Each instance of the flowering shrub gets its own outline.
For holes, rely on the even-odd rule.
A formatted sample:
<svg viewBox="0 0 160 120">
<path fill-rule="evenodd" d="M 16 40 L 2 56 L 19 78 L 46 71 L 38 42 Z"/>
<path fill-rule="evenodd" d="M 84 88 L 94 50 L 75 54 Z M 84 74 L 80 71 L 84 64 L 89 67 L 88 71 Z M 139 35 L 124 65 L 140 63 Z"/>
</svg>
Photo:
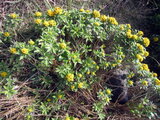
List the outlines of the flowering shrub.
<svg viewBox="0 0 160 120">
<path fill-rule="evenodd" d="M 131 28 L 130 24 L 119 24 L 117 20 L 113 17 L 102 15 L 96 10 L 83 10 L 85 9 L 67 11 L 59 7 L 55 7 L 44 12 L 43 13 L 38 11 L 33 15 L 34 20 L 30 23 L 34 30 L 37 36 L 27 38 L 23 41 L 15 39 L 14 31 L 8 27 L 13 25 L 13 29 L 17 27 L 17 25 L 21 20 L 17 14 L 13 13 L 10 14 L 5 27 L 4 32 L 1 32 L 1 46 L 3 54 L 1 54 L 0 71 L 0 76 L 1 84 L 0 93 L 9 97 L 17 93 L 20 89 L 15 89 L 15 85 L 19 83 L 18 81 L 24 82 L 29 80 L 30 84 L 26 88 L 36 89 L 32 91 L 33 96 L 36 95 L 34 104 L 24 109 L 28 112 L 25 115 L 26 119 L 37 119 L 36 115 L 40 114 L 44 115 L 46 120 L 50 118 L 55 119 L 59 117 L 66 120 L 79 119 L 75 117 L 87 117 L 91 119 L 95 117 L 98 119 L 105 119 L 105 106 L 109 105 L 113 91 L 106 86 L 106 80 L 102 77 L 117 69 L 127 70 L 128 72 L 127 78 L 128 87 L 137 86 L 147 91 L 149 87 L 152 88 L 159 93 L 160 87 L 160 81 L 157 77 L 156 73 L 151 72 L 147 64 L 142 63 L 143 61 L 149 54 L 146 50 L 150 43 L 149 39 L 143 36 L 143 32 Z M 82 105 L 88 103 L 85 103 L 87 100 L 91 102 L 89 109 L 93 112 L 88 112 L 84 111 L 79 116 L 77 111 L 71 112 L 74 117 L 71 117 L 67 113 L 75 103 L 73 102 L 74 100 Z M 70 97 L 75 94 L 79 95 L 81 93 L 86 101 L 82 98 L 76 99 Z M 135 76 L 139 79 L 136 82 L 131 79 Z M 47 91 L 42 94 L 41 90 Z M 80 110 L 80 107 L 76 109 Z"/>
</svg>

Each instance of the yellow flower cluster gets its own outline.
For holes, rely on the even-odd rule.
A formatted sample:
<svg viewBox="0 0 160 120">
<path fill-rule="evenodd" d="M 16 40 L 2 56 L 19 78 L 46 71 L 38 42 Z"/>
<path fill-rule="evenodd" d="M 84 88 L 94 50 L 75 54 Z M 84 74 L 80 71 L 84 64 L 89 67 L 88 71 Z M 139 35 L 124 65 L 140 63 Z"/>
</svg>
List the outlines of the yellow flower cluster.
<svg viewBox="0 0 160 120">
<path fill-rule="evenodd" d="M 54 12 L 54 14 L 62 14 L 63 9 L 62 9 L 59 7 L 55 7 Z"/>
<path fill-rule="evenodd" d="M 49 26 L 49 22 L 48 21 L 44 21 L 43 24 L 46 28 L 47 27 Z"/>
<path fill-rule="evenodd" d="M 143 45 L 142 45 L 138 43 L 136 44 L 139 50 L 141 51 L 145 50 L 144 49 Z"/>
<path fill-rule="evenodd" d="M 69 72 L 66 76 L 67 81 L 69 82 L 74 81 L 74 74 L 70 73 Z"/>
<path fill-rule="evenodd" d="M 111 24 L 115 25 L 119 25 L 118 24 L 117 20 L 113 17 L 109 17 L 108 20 Z"/>
<path fill-rule="evenodd" d="M 95 22 L 94 25 L 99 26 L 101 24 L 99 22 Z"/>
<path fill-rule="evenodd" d="M 160 80 L 158 79 L 156 79 L 155 82 L 155 84 L 159 86 L 160 84 Z"/>
<path fill-rule="evenodd" d="M 131 25 L 130 24 L 126 24 L 129 29 L 131 28 Z"/>
<path fill-rule="evenodd" d="M 107 16 L 105 15 L 101 15 L 100 18 L 101 21 L 103 22 L 107 21 Z"/>
<path fill-rule="evenodd" d="M 142 85 L 147 86 L 148 86 L 148 81 L 144 80 L 143 82 L 142 80 Z"/>
<path fill-rule="evenodd" d="M 150 70 L 147 64 L 142 64 L 141 68 L 144 70 L 149 71 L 150 71 Z"/>
<path fill-rule="evenodd" d="M 34 45 L 36 43 L 32 40 L 30 40 L 27 42 L 31 45 Z"/>
<path fill-rule="evenodd" d="M 81 78 L 82 78 L 82 74 L 78 74 L 78 77 Z"/>
<path fill-rule="evenodd" d="M 120 30 L 124 30 L 124 25 L 122 25 L 124 24 L 120 25 Z"/>
<path fill-rule="evenodd" d="M 132 86 L 133 85 L 133 81 L 129 80 L 128 81 L 128 85 Z"/>
<path fill-rule="evenodd" d="M 110 98 L 108 97 L 107 96 L 105 100 L 108 104 L 110 102 Z"/>
<path fill-rule="evenodd" d="M 10 35 L 10 33 L 9 32 L 5 32 L 2 34 L 6 37 L 9 37 Z"/>
<path fill-rule="evenodd" d="M 55 20 L 50 20 L 48 21 L 50 26 L 56 26 L 56 24 L 57 24 Z"/>
<path fill-rule="evenodd" d="M 127 38 L 131 39 L 132 37 L 132 35 L 130 31 L 127 31 L 126 34 Z"/>
<path fill-rule="evenodd" d="M 55 7 L 54 10 L 47 10 L 47 15 L 49 16 L 53 16 L 58 14 L 62 14 L 63 9 L 59 7 Z"/>
<path fill-rule="evenodd" d="M 158 76 L 157 73 L 153 73 L 153 75 L 152 73 L 153 77 L 157 77 Z"/>
<path fill-rule="evenodd" d="M 145 51 L 144 54 L 145 57 L 149 56 L 149 52 L 147 51 Z"/>
<path fill-rule="evenodd" d="M 106 90 L 107 95 L 111 95 L 111 90 L 109 89 Z"/>
<path fill-rule="evenodd" d="M 143 36 L 144 35 L 143 31 L 138 31 L 137 35 L 139 36 Z"/>
<path fill-rule="evenodd" d="M 35 16 L 37 17 L 41 17 L 42 15 L 42 13 L 40 12 L 35 12 Z"/>
<path fill-rule="evenodd" d="M 42 23 L 42 19 L 36 19 L 33 21 L 37 24 L 41 24 Z"/>
<path fill-rule="evenodd" d="M 79 82 L 81 83 L 78 83 L 78 88 L 83 88 L 84 83 L 83 82 Z"/>
<path fill-rule="evenodd" d="M 132 39 L 137 40 L 138 38 L 138 36 L 136 35 L 132 35 Z"/>
<path fill-rule="evenodd" d="M 146 37 L 143 38 L 143 42 L 146 48 L 147 47 L 148 47 L 150 43 L 150 40 Z"/>
<path fill-rule="evenodd" d="M 92 13 L 95 18 L 99 18 L 100 16 L 100 12 L 96 10 L 94 10 L 93 13 Z"/>
<path fill-rule="evenodd" d="M 25 48 L 22 48 L 21 51 L 23 54 L 28 54 L 29 50 Z"/>
<path fill-rule="evenodd" d="M 84 12 L 86 11 L 82 8 L 78 11 L 83 12 Z"/>
<path fill-rule="evenodd" d="M 9 52 L 13 54 L 16 54 L 17 52 L 16 48 L 10 48 Z"/>
<path fill-rule="evenodd" d="M 0 75 L 2 77 L 6 77 L 7 76 L 7 72 L 1 72 Z"/>
<path fill-rule="evenodd" d="M 90 10 L 86 10 L 86 13 L 90 13 L 91 11 Z"/>
<path fill-rule="evenodd" d="M 141 63 L 143 61 L 143 57 L 139 54 L 137 54 L 136 57 Z"/>
<path fill-rule="evenodd" d="M 61 43 L 59 44 L 60 48 L 65 49 L 67 47 L 65 43 Z"/>
<path fill-rule="evenodd" d="M 14 19 L 18 17 L 18 15 L 14 13 L 12 13 L 8 16 L 13 19 Z"/>
</svg>

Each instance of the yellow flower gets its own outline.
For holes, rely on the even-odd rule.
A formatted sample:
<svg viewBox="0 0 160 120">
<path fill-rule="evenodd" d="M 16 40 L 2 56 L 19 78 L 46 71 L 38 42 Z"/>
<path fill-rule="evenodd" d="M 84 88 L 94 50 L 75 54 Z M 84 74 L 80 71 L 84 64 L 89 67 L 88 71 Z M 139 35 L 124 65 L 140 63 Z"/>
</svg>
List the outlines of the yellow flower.
<svg viewBox="0 0 160 120">
<path fill-rule="evenodd" d="M 109 65 L 109 63 L 106 63 L 105 66 L 108 67 Z"/>
<path fill-rule="evenodd" d="M 48 97 L 47 102 L 50 102 L 52 100 L 49 98 Z"/>
<path fill-rule="evenodd" d="M 117 63 L 121 63 L 123 61 L 121 60 L 117 60 Z"/>
<path fill-rule="evenodd" d="M 88 71 L 87 73 L 89 76 L 90 72 L 90 71 Z"/>
<path fill-rule="evenodd" d="M 127 32 L 131 33 L 132 32 L 131 29 L 128 29 Z"/>
<path fill-rule="evenodd" d="M 157 73 L 153 73 L 153 75 L 152 73 L 153 77 L 157 77 L 158 76 Z"/>
<path fill-rule="evenodd" d="M 92 75 L 95 76 L 96 75 L 95 72 L 92 72 Z"/>
<path fill-rule="evenodd" d="M 47 27 L 49 26 L 49 22 L 48 21 L 44 21 L 43 24 L 46 28 Z"/>
<path fill-rule="evenodd" d="M 110 98 L 108 96 L 106 99 L 107 104 L 108 103 L 110 102 Z"/>
<path fill-rule="evenodd" d="M 111 90 L 109 89 L 107 89 L 106 92 L 108 95 L 111 95 Z"/>
<path fill-rule="evenodd" d="M 100 12 L 96 10 L 93 11 L 93 15 L 95 18 L 99 18 L 100 16 Z"/>
<path fill-rule="evenodd" d="M 13 13 L 12 12 L 9 16 L 13 19 L 17 18 L 19 16 L 17 14 Z"/>
<path fill-rule="evenodd" d="M 28 108 L 28 112 L 33 112 L 33 108 Z"/>
<path fill-rule="evenodd" d="M 4 32 L 4 36 L 7 37 L 11 36 L 10 35 L 10 33 L 8 32 Z"/>
<path fill-rule="evenodd" d="M 7 72 L 1 72 L 0 75 L 2 77 L 6 77 L 7 76 Z"/>
<path fill-rule="evenodd" d="M 107 21 L 107 16 L 105 15 L 101 15 L 100 18 L 101 21 L 103 22 Z"/>
<path fill-rule="evenodd" d="M 99 92 L 100 95 L 104 95 L 103 92 Z"/>
<path fill-rule="evenodd" d="M 71 90 L 74 90 L 75 88 L 75 86 L 73 85 L 71 85 Z"/>
<path fill-rule="evenodd" d="M 132 38 L 132 34 L 129 32 L 126 33 L 127 38 L 130 38 L 128 39 Z"/>
<path fill-rule="evenodd" d="M 138 31 L 137 35 L 139 36 L 143 36 L 144 35 L 143 31 Z"/>
<path fill-rule="evenodd" d="M 132 85 L 131 86 L 133 85 L 133 81 L 129 80 L 128 81 L 128 85 Z"/>
<path fill-rule="evenodd" d="M 101 24 L 99 22 L 95 22 L 94 25 L 99 26 Z"/>
<path fill-rule="evenodd" d="M 78 74 L 78 77 L 81 78 L 82 76 L 82 74 Z"/>
<path fill-rule="evenodd" d="M 124 30 L 124 25 L 120 25 L 120 30 Z"/>
<path fill-rule="evenodd" d="M 32 40 L 30 40 L 27 42 L 31 45 L 34 45 L 36 43 Z"/>
<path fill-rule="evenodd" d="M 147 64 L 142 64 L 142 66 L 143 70 L 150 71 L 150 70 Z"/>
<path fill-rule="evenodd" d="M 54 13 L 57 14 L 62 14 L 63 9 L 59 7 L 55 7 L 54 9 Z"/>
<path fill-rule="evenodd" d="M 9 52 L 10 50 L 10 53 L 14 54 L 18 53 L 17 52 L 16 48 L 10 48 Z"/>
<path fill-rule="evenodd" d="M 50 26 L 56 26 L 57 22 L 56 24 L 56 21 L 52 20 L 49 20 L 48 22 Z"/>
<path fill-rule="evenodd" d="M 91 11 L 90 10 L 86 10 L 86 13 L 90 13 Z"/>
<path fill-rule="evenodd" d="M 143 57 L 139 54 L 137 54 L 136 57 L 141 63 L 143 61 Z"/>
<path fill-rule="evenodd" d="M 35 12 L 35 16 L 37 17 L 41 17 L 42 15 L 42 13 L 40 12 Z"/>
<path fill-rule="evenodd" d="M 160 80 L 158 79 L 156 79 L 155 82 L 155 84 L 159 86 L 160 84 Z"/>
<path fill-rule="evenodd" d="M 138 38 L 138 36 L 136 35 L 132 35 L 132 39 L 137 40 Z"/>
<path fill-rule="evenodd" d="M 66 76 L 67 81 L 69 82 L 74 81 L 74 74 L 70 73 L 69 72 Z"/>
<path fill-rule="evenodd" d="M 148 81 L 142 81 L 142 85 L 147 86 L 148 86 Z"/>
<path fill-rule="evenodd" d="M 149 52 L 147 51 L 145 51 L 144 54 L 145 57 L 149 56 Z"/>
<path fill-rule="evenodd" d="M 78 11 L 82 12 L 86 11 L 82 8 Z"/>
<path fill-rule="evenodd" d="M 25 48 L 22 48 L 21 51 L 23 54 L 28 54 L 29 50 Z"/>
<path fill-rule="evenodd" d="M 83 88 L 84 83 L 83 82 L 79 82 L 81 83 L 78 83 L 78 88 Z"/>
<path fill-rule="evenodd" d="M 50 17 L 55 15 L 55 13 L 51 10 L 47 10 L 47 15 L 50 16 Z"/>
<path fill-rule="evenodd" d="M 64 119 L 67 120 L 71 120 L 69 116 L 68 116 Z"/>
<path fill-rule="evenodd" d="M 117 20 L 113 17 L 109 17 L 108 20 L 111 24 L 118 25 L 118 24 Z"/>
<path fill-rule="evenodd" d="M 57 97 L 59 98 L 57 99 L 61 99 L 62 97 L 62 95 L 60 93 Z"/>
<path fill-rule="evenodd" d="M 36 19 L 33 21 L 37 24 L 41 24 L 42 23 L 42 19 Z"/>
<path fill-rule="evenodd" d="M 65 43 L 61 43 L 59 44 L 60 48 L 65 49 L 67 47 Z"/>
<path fill-rule="evenodd" d="M 97 71 L 99 68 L 98 64 L 96 67 Z"/>
<path fill-rule="evenodd" d="M 75 55 L 72 57 L 75 59 L 78 57 Z"/>
<path fill-rule="evenodd" d="M 144 50 L 144 47 L 140 44 L 138 43 L 136 44 L 139 50 L 142 51 Z"/>
<path fill-rule="evenodd" d="M 147 47 L 148 47 L 150 43 L 150 41 L 146 36 L 144 39 L 143 37 L 143 42 L 146 48 Z"/>
<path fill-rule="evenodd" d="M 128 28 L 131 28 L 131 25 L 130 24 L 126 24 Z"/>
<path fill-rule="evenodd" d="M 157 37 L 155 37 L 153 38 L 154 42 L 160 41 L 159 40 L 159 38 Z"/>
</svg>

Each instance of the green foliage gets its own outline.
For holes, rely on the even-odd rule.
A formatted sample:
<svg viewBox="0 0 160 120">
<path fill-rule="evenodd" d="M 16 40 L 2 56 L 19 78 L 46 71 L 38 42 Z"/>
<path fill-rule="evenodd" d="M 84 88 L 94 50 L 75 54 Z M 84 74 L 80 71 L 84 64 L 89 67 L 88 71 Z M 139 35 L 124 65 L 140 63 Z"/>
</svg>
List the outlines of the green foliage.
<svg viewBox="0 0 160 120">
<path fill-rule="evenodd" d="M 130 111 L 135 115 L 139 117 L 146 117 L 150 119 L 155 119 L 157 115 L 156 111 L 156 107 L 149 99 L 146 98 L 142 99 L 140 103 L 136 106 L 135 107 L 133 110 Z"/>
<path fill-rule="evenodd" d="M 68 11 L 58 7 L 50 9 L 43 13 L 41 12 L 36 12 L 33 17 L 35 19 L 29 25 L 33 26 L 34 31 L 38 34 L 35 39 L 27 39 L 24 41 L 14 40 L 15 35 L 13 31 L 8 29 L 8 33 L 2 32 L 0 36 L 2 40 L 0 45 L 3 48 L 4 54 L 0 55 L 2 57 L 0 65 L 0 79 L 2 82 L 1 94 L 9 97 L 17 93 L 15 89 L 16 82 L 20 81 L 24 82 L 29 81 L 30 83 L 25 89 L 31 90 L 31 94 L 35 95 L 35 101 L 31 107 L 29 105 L 26 117 L 27 120 L 36 119 L 35 115 L 42 114 L 46 120 L 51 119 L 64 119 L 65 114 L 71 109 L 71 105 L 74 105 L 73 99 L 70 94 L 79 93 L 86 96 L 84 91 L 87 91 L 91 94 L 97 94 L 91 99 L 99 99 L 97 100 L 92 100 L 90 111 L 96 111 L 96 115 L 101 120 L 105 119 L 105 113 L 104 109 L 106 105 L 109 105 L 113 91 L 105 87 L 105 82 L 102 78 L 102 76 L 115 69 L 124 69 L 128 71 L 129 81 L 134 75 L 139 76 L 139 80 L 134 85 L 139 86 L 146 91 L 150 86 L 156 90 L 159 89 L 160 82 L 157 77 L 150 71 L 147 64 L 140 63 L 148 56 L 146 49 L 150 43 L 149 39 L 143 36 L 143 32 L 131 28 L 130 24 L 118 24 L 117 20 L 113 17 L 102 15 L 96 10 L 91 11 L 82 9 L 78 10 L 73 9 Z M 15 13 L 11 20 L 15 22 L 15 28 L 20 19 Z M 99 92 L 93 88 L 93 85 L 98 83 L 103 85 L 98 90 Z M 81 98 L 78 98 L 79 101 L 87 102 Z M 133 86 L 131 83 L 127 87 Z M 73 119 L 68 116 L 68 120 Z M 81 114 L 80 117 L 85 116 Z M 9 22 L 12 26 L 12 22 Z"/>
</svg>

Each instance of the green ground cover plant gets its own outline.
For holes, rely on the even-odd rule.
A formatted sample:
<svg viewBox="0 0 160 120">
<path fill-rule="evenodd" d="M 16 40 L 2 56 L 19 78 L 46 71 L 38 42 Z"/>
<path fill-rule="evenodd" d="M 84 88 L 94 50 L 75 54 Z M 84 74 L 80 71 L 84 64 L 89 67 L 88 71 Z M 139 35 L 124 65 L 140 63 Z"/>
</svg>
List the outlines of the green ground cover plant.
<svg viewBox="0 0 160 120">
<path fill-rule="evenodd" d="M 78 119 L 91 120 L 105 120 L 109 114 L 106 109 L 110 107 L 110 102 L 112 94 L 112 90 L 107 87 L 105 78 L 109 78 L 113 71 L 119 70 L 125 70 L 128 72 L 127 77 L 127 86 L 131 89 L 139 88 L 139 90 L 145 92 L 146 99 L 138 102 L 139 107 L 135 107 L 131 108 L 133 114 L 151 119 L 158 117 L 156 113 L 156 107 L 152 107 L 148 108 L 146 105 L 150 104 L 149 98 L 151 94 L 160 93 L 160 81 L 157 77 L 157 73 L 151 72 L 147 64 L 143 63 L 143 61 L 150 53 L 145 49 L 150 45 L 150 40 L 146 37 L 142 36 L 144 35 L 143 31 L 132 29 L 131 24 L 119 24 L 117 20 L 113 17 L 104 15 L 97 10 L 81 9 L 66 10 L 59 7 L 54 7 L 45 11 L 38 11 L 32 14 L 32 21 L 24 25 L 28 26 L 26 30 L 17 32 L 18 24 L 23 24 L 23 20 L 18 13 L 13 13 L 9 14 L 3 24 L 4 29 L 0 34 L 1 39 L 0 44 L 0 86 L 0 95 L 9 100 L 16 97 L 21 99 L 23 95 L 27 96 L 23 102 L 19 102 L 17 109 L 12 112 L 7 112 L 8 110 L 7 105 L 1 107 L 2 119 L 16 118 L 30 120 L 38 119 L 51 120 L 80 120 Z M 132 78 L 136 77 L 136 81 Z M 142 107 L 144 111 L 141 111 Z"/>
</svg>

